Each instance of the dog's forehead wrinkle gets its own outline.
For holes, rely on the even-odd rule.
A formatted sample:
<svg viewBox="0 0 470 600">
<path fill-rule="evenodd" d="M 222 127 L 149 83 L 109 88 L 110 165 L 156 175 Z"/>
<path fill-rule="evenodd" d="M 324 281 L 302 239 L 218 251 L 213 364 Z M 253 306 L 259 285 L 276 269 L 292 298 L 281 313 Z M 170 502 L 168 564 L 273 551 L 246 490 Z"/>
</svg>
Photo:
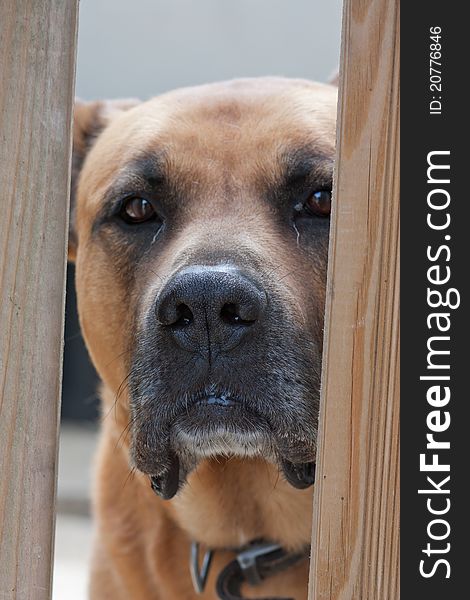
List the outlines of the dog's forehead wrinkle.
<svg viewBox="0 0 470 600">
<path fill-rule="evenodd" d="M 139 151 L 137 155 L 124 167 L 124 170 L 129 172 L 133 176 L 146 181 L 151 185 L 159 182 L 166 177 L 167 165 L 167 151 L 163 149 L 158 149 L 151 152 L 145 150 Z"/>
<path fill-rule="evenodd" d="M 324 102 L 325 89 L 320 93 L 313 87 L 303 89 L 300 94 L 297 88 L 284 81 L 284 87 L 268 88 L 261 95 L 253 94 L 251 86 L 248 91 L 235 87 L 218 94 L 213 87 L 209 93 L 204 93 L 202 88 L 192 96 L 183 90 L 167 96 L 162 96 L 146 103 L 141 110 L 141 117 L 143 132 L 148 144 L 167 144 L 169 150 L 180 153 L 183 147 L 193 152 L 197 147 L 199 155 L 219 160 L 225 150 L 227 159 L 234 145 L 238 148 L 245 143 L 253 147 L 264 140 L 275 143 L 289 136 L 305 140 L 310 137 L 317 144 L 325 143 L 326 137 L 329 143 L 334 136 L 334 120 L 315 105 Z M 327 90 L 326 97 L 332 90 Z"/>
<path fill-rule="evenodd" d="M 161 157 L 157 155 L 153 158 L 147 156 L 134 159 L 120 167 L 112 180 L 107 187 L 103 195 L 103 204 L 106 205 L 123 195 L 131 193 L 134 191 L 142 191 L 153 189 L 157 187 L 163 183 L 165 179 L 165 173 L 164 166 L 161 161 Z"/>
<path fill-rule="evenodd" d="M 305 177 L 311 174 L 320 173 L 332 174 L 334 158 L 333 151 L 329 153 L 315 147 L 307 146 L 302 146 L 286 150 L 280 157 L 281 164 L 285 167 L 285 173 L 288 177 L 293 179 L 298 178 Z"/>
</svg>

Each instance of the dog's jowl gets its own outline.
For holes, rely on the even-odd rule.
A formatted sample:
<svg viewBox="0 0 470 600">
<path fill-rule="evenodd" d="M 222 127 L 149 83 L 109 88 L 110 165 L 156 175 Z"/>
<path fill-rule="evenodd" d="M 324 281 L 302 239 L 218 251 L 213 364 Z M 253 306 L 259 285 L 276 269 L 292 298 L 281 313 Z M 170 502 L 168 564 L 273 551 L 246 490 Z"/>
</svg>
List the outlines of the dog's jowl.
<svg viewBox="0 0 470 600">
<path fill-rule="evenodd" d="M 102 380 L 103 419 L 94 495 L 97 530 L 91 577 L 91 600 L 188 600 L 192 598 L 306 598 L 311 509 L 315 461 L 336 111 L 336 88 L 299 80 L 265 78 L 229 82 L 179 90 L 140 104 L 136 101 L 77 103 L 75 111 L 70 258 L 75 261 L 80 320 L 89 351 Z"/>
</svg>

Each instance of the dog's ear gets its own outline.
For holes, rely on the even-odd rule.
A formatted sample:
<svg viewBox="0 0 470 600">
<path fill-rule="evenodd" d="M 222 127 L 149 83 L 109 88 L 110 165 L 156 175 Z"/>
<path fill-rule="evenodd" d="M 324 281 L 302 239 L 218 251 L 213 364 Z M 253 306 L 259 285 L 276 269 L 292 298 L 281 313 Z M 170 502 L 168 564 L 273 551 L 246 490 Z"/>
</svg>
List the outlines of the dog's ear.
<svg viewBox="0 0 470 600">
<path fill-rule="evenodd" d="M 328 82 L 331 85 L 338 87 L 339 83 L 339 70 L 337 70 L 329 77 Z"/>
<path fill-rule="evenodd" d="M 136 106 L 140 101 L 136 99 L 84 102 L 76 100 L 74 107 L 73 132 L 73 145 L 71 171 L 70 207 L 68 261 L 74 261 L 77 249 L 77 236 L 75 228 L 75 201 L 79 177 L 85 157 L 97 138 L 115 116 Z"/>
</svg>

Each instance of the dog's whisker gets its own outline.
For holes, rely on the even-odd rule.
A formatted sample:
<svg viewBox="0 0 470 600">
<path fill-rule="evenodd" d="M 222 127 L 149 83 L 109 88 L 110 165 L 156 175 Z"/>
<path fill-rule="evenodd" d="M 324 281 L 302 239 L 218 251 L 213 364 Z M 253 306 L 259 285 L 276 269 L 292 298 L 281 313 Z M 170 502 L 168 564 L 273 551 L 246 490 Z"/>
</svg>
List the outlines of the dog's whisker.
<svg viewBox="0 0 470 600">
<path fill-rule="evenodd" d="M 147 266 L 148 270 L 163 283 L 163 280 L 161 276 L 155 271 L 151 268 L 152 267 Z M 158 234 L 158 231 L 157 233 L 154 237 L 155 239 Z"/>
<path fill-rule="evenodd" d="M 132 373 L 131 370 L 124 378 L 119 386 L 114 399 L 113 403 L 106 413 L 102 415 L 102 420 L 105 420 L 111 413 L 114 409 L 115 420 L 117 416 L 116 413 L 117 404 L 122 394 L 126 388 L 129 384 L 129 379 Z"/>
<path fill-rule="evenodd" d="M 134 479 L 137 471 L 136 467 L 131 467 L 129 470 L 128 474 L 123 484 L 121 491 L 122 492 L 126 486 L 129 480 Z"/>
<path fill-rule="evenodd" d="M 119 448 L 119 444 L 124 435 L 123 444 L 126 440 L 127 436 L 130 432 L 131 428 L 135 423 L 137 421 L 138 415 L 134 415 L 134 416 L 130 418 L 124 429 L 122 431 L 119 437 L 116 442 L 115 446 L 115 450 Z"/>
<path fill-rule="evenodd" d="M 105 364 L 105 368 L 109 367 L 112 363 L 121 358 L 124 356 L 129 355 L 130 351 L 129 352 L 128 348 L 113 358 L 107 363 Z"/>
<path fill-rule="evenodd" d="M 68 336 L 64 339 L 65 344 L 80 338 L 82 335 L 80 331 L 79 331 L 74 334 L 72 334 Z"/>
</svg>

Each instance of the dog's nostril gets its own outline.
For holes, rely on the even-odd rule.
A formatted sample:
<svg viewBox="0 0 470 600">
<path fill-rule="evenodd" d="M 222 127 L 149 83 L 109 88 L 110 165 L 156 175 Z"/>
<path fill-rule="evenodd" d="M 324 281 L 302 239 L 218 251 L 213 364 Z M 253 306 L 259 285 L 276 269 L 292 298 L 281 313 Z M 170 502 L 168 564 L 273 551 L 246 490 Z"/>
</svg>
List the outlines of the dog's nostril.
<svg viewBox="0 0 470 600">
<path fill-rule="evenodd" d="M 254 323 L 256 319 L 252 319 L 244 318 L 240 315 L 240 309 L 236 304 L 232 303 L 226 303 L 222 308 L 220 314 L 221 319 L 226 323 L 230 325 L 250 325 Z"/>
<path fill-rule="evenodd" d="M 176 306 L 176 319 L 174 323 L 172 323 L 172 327 L 185 327 L 190 326 L 194 319 L 193 314 L 189 307 L 183 303 Z"/>
</svg>

